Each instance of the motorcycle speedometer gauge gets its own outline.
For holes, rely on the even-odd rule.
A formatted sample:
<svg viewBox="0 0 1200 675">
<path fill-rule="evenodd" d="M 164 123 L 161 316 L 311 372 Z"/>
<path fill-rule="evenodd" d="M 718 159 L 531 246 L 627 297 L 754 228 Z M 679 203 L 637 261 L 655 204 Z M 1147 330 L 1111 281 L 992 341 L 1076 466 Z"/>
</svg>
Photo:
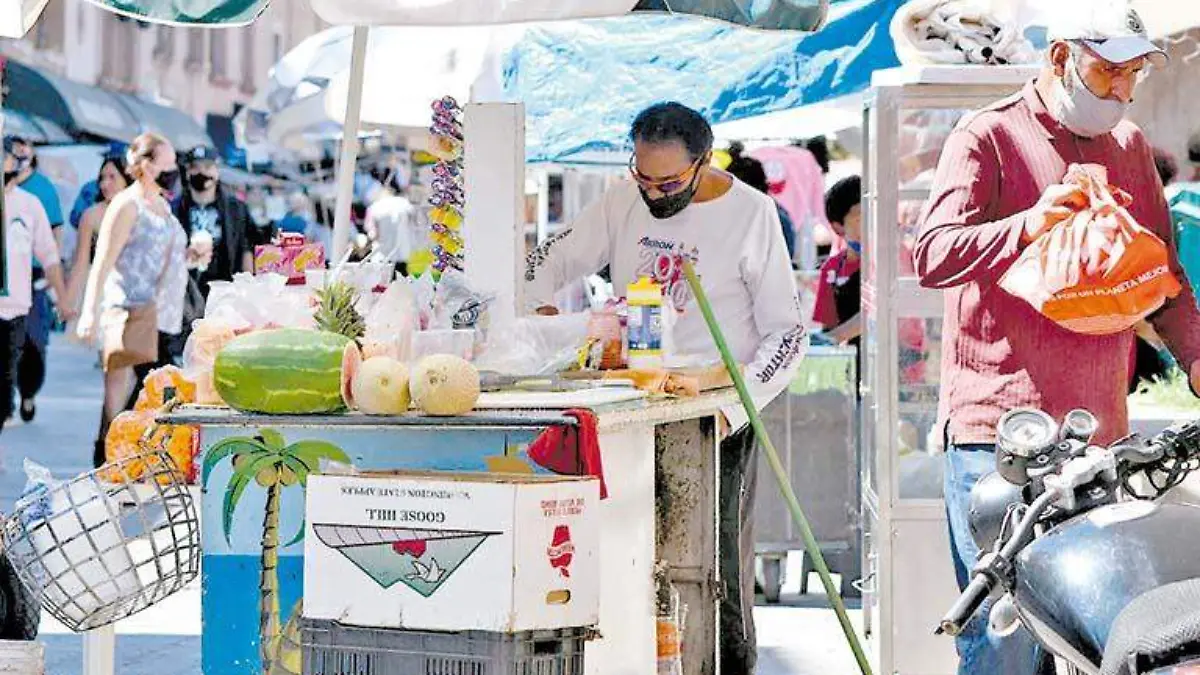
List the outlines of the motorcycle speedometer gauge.
<svg viewBox="0 0 1200 675">
<path fill-rule="evenodd" d="M 1058 425 L 1052 417 L 1043 411 L 1030 409 L 1018 409 L 1006 413 L 1000 420 L 997 426 L 998 443 L 1002 450 L 1020 457 L 1029 458 L 1048 446 L 1054 443 L 1057 437 Z"/>
</svg>

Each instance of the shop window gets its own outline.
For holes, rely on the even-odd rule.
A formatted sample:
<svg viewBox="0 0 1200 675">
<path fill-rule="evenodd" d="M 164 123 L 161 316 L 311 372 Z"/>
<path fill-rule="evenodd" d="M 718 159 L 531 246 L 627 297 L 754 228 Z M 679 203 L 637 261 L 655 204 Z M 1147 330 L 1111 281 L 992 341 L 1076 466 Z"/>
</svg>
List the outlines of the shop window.
<svg viewBox="0 0 1200 675">
<path fill-rule="evenodd" d="M 65 3 L 59 2 L 53 2 L 46 7 L 36 25 L 34 43 L 38 50 L 62 53 L 65 43 Z"/>
<path fill-rule="evenodd" d="M 206 34 L 204 29 L 194 28 L 188 30 L 187 43 L 187 54 L 185 66 L 190 72 L 198 72 L 202 70 L 204 66 L 205 56 L 205 40 Z"/>
<path fill-rule="evenodd" d="M 171 26 L 161 25 L 156 28 L 156 40 L 153 55 L 155 59 L 163 63 L 171 63 L 174 57 L 174 33 L 180 29 Z"/>
<path fill-rule="evenodd" d="M 210 70 L 210 81 L 217 83 L 228 83 L 228 50 L 226 29 L 211 29 L 210 34 L 209 64 Z"/>
<path fill-rule="evenodd" d="M 256 90 L 256 83 L 255 83 L 257 62 L 256 55 L 256 32 L 254 26 L 248 26 L 242 30 L 241 39 L 241 83 L 240 88 L 243 93 L 251 96 Z"/>
</svg>

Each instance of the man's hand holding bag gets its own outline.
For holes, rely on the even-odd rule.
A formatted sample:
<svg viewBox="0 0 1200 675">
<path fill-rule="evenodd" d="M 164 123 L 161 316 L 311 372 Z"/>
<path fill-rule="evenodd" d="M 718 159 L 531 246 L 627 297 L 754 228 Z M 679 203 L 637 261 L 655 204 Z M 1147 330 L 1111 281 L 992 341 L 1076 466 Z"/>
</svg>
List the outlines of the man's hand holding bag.
<svg viewBox="0 0 1200 675">
<path fill-rule="evenodd" d="M 1126 209 L 1131 200 L 1127 193 L 1108 185 L 1103 167 L 1071 165 L 1063 186 L 1054 186 L 1046 192 L 1051 203 L 1039 212 L 1045 215 L 1022 254 L 1000 280 L 1000 286 L 1009 293 L 1030 303 L 1039 312 L 1067 329 L 1083 334 L 1102 335 L 1126 331 L 1181 292 L 1181 286 L 1169 270 L 1167 247 L 1161 239 L 1135 221 Z"/>
</svg>

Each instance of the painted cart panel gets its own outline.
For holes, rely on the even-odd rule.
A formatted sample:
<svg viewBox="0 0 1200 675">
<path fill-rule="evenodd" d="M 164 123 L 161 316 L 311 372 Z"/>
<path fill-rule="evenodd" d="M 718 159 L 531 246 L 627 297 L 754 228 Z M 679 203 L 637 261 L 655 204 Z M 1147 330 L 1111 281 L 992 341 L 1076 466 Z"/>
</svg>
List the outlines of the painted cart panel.
<svg viewBox="0 0 1200 675">
<path fill-rule="evenodd" d="M 262 426 L 203 424 L 201 437 L 205 450 L 202 509 L 202 616 L 203 622 L 202 665 L 205 675 L 241 675 L 301 673 L 297 619 L 303 584 L 304 491 L 308 473 L 319 471 L 321 458 L 351 462 L 362 470 L 394 469 L 461 472 L 550 473 L 530 460 L 525 452 L 542 429 L 538 427 L 330 426 L 274 421 Z"/>
</svg>

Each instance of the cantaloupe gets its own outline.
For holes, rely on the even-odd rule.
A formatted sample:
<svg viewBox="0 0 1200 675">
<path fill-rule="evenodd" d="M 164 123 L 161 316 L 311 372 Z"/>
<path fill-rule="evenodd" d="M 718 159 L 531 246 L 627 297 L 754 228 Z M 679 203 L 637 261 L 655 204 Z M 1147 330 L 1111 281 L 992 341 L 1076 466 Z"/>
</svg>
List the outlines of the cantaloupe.
<svg viewBox="0 0 1200 675">
<path fill-rule="evenodd" d="M 351 386 L 353 403 L 361 412 L 372 415 L 400 415 L 408 410 L 410 401 L 408 372 L 404 364 L 388 356 L 376 356 L 367 359 L 361 363 L 353 377 Z"/>
<path fill-rule="evenodd" d="M 433 416 L 452 416 L 464 414 L 473 409 L 480 395 L 480 379 L 478 371 L 472 364 L 459 357 L 447 354 L 436 354 L 422 358 L 411 374 L 409 383 L 413 403 L 426 414 Z"/>
</svg>

